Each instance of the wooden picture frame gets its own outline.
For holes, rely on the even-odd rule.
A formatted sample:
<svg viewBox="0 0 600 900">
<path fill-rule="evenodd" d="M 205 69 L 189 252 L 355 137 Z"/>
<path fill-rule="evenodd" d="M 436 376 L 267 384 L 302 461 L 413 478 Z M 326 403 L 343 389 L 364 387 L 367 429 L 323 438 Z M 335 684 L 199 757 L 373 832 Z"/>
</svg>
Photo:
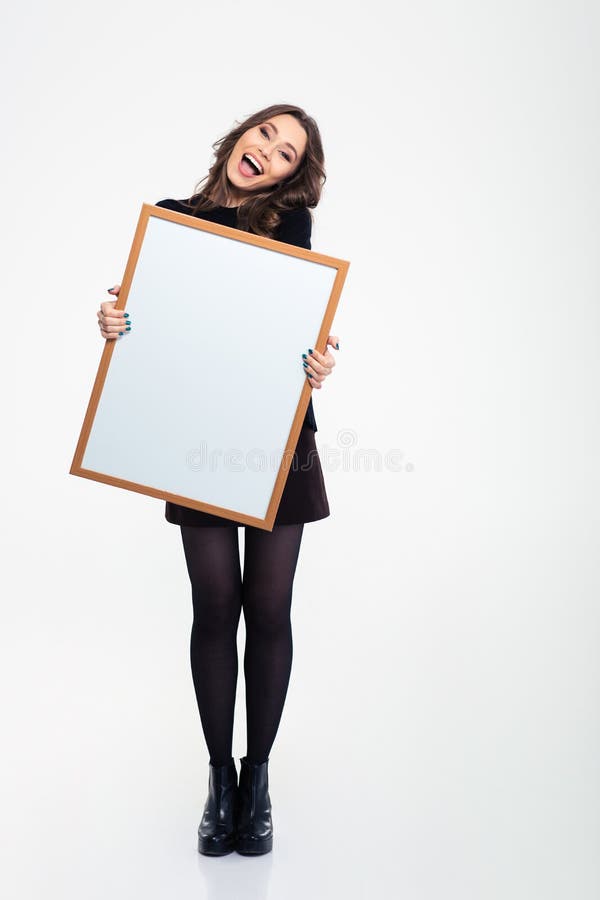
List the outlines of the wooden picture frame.
<svg viewBox="0 0 600 900">
<path fill-rule="evenodd" d="M 71 467 L 72 474 L 169 501 L 268 530 L 272 528 L 312 391 L 301 364 L 301 353 L 310 347 L 323 353 L 350 262 L 152 205 L 143 203 L 116 306 L 128 310 L 134 327 L 122 337 L 106 341 Z"/>
</svg>

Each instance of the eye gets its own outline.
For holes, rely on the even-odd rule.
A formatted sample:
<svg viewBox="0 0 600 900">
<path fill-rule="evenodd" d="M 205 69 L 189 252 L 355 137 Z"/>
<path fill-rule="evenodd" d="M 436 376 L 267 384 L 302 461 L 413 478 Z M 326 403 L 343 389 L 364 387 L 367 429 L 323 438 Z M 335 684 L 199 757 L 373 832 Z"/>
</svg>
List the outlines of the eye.
<svg viewBox="0 0 600 900">
<path fill-rule="evenodd" d="M 289 162 L 291 161 L 290 155 L 288 153 L 284 151 L 280 151 L 283 157 Z"/>
<path fill-rule="evenodd" d="M 259 130 L 265 137 L 269 138 L 269 134 L 266 128 L 265 128 L 261 126 Z"/>
</svg>

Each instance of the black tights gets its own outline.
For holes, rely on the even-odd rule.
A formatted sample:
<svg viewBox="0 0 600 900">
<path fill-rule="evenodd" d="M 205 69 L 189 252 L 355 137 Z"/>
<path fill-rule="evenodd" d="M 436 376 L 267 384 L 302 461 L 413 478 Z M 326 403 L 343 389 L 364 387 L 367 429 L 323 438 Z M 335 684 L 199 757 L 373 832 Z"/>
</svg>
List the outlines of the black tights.
<svg viewBox="0 0 600 900">
<path fill-rule="evenodd" d="M 240 569 L 238 527 L 216 526 L 180 526 L 188 570 L 192 587 L 193 617 L 190 647 L 192 675 L 204 735 L 213 766 L 224 765 L 232 759 L 233 722 L 238 670 L 237 633 L 240 613 L 243 608 L 246 633 L 244 664 L 246 697 L 247 757 L 250 762 L 259 763 L 267 760 L 278 729 L 289 682 L 292 660 L 291 600 L 293 582 L 304 524 L 274 526 L 271 532 L 245 525 L 245 546 L 243 578 Z"/>
</svg>

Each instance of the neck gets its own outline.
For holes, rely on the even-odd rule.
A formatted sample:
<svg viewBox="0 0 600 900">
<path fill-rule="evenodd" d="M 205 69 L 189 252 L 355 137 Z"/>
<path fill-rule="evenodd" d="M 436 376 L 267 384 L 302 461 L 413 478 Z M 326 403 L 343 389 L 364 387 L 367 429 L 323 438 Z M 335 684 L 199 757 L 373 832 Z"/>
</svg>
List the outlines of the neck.
<svg viewBox="0 0 600 900">
<path fill-rule="evenodd" d="M 243 202 L 243 197 L 236 196 L 231 190 L 227 193 L 217 186 L 217 187 L 208 197 L 211 201 L 221 206 L 229 208 L 237 208 Z"/>
</svg>

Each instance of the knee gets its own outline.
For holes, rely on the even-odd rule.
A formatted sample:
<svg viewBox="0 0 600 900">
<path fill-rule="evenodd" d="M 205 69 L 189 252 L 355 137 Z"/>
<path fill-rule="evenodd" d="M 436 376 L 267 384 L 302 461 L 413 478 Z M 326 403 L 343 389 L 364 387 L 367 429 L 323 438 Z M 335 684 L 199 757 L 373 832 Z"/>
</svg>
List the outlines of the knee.
<svg viewBox="0 0 600 900">
<path fill-rule="evenodd" d="M 260 633 L 266 637 L 276 637 L 289 632 L 291 628 L 290 605 L 290 593 L 283 592 L 279 594 L 271 592 L 264 594 L 253 592 L 244 592 L 243 599 L 243 611 L 246 628 L 255 633 Z"/>
<path fill-rule="evenodd" d="M 228 590 L 193 591 L 193 625 L 194 629 L 208 635 L 222 634 L 237 630 L 241 608 L 241 598 L 239 590 L 232 588 Z"/>
</svg>

